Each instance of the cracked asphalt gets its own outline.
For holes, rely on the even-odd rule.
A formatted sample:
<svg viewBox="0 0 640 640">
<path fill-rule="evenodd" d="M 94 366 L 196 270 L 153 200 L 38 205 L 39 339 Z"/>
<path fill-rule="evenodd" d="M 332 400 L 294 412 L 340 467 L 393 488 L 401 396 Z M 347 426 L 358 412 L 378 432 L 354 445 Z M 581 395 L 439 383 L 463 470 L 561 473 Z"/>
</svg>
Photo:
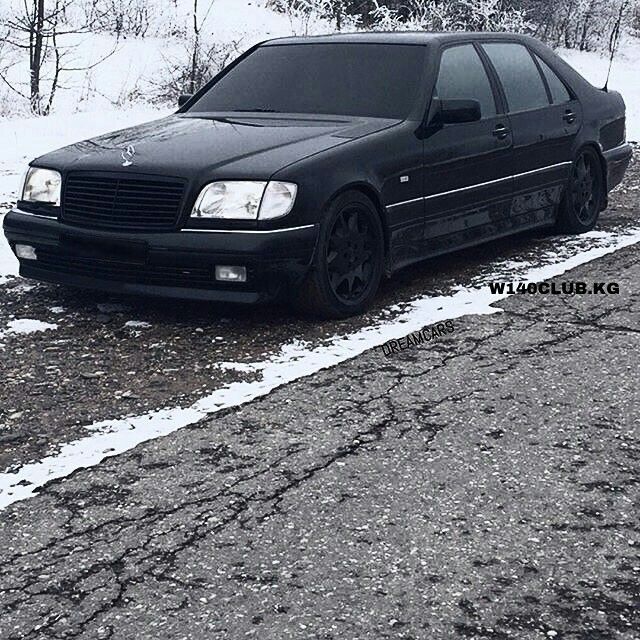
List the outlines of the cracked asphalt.
<svg viewBox="0 0 640 640">
<path fill-rule="evenodd" d="M 638 640 L 640 636 L 640 393 L 638 389 L 640 341 L 640 251 L 634 245 L 572 270 L 557 281 L 618 282 L 619 295 L 515 295 L 497 304 L 502 313 L 454 319 L 454 331 L 426 344 L 386 356 L 380 348 L 285 386 L 256 401 L 218 414 L 43 487 L 36 497 L 12 505 L 0 514 L 0 639 L 235 639 L 249 637 L 271 640 L 483 639 Z M 315 323 L 290 317 L 284 309 L 251 312 L 195 306 L 181 311 L 38 285 L 32 290 L 16 279 L 3 287 L 2 321 L 19 315 L 53 322 L 51 308 L 65 307 L 65 320 L 56 332 L 7 338 L 2 359 L 0 466 L 6 468 L 41 456 L 53 446 L 77 436 L 86 421 L 156 406 L 161 401 L 188 402 L 235 373 L 206 366 L 216 362 L 249 360 L 296 336 L 312 340 L 367 324 L 373 315 L 342 323 Z M 533 255 L 554 240 L 543 236 L 527 236 L 410 269 L 384 289 L 377 309 L 482 273 L 487 257 Z M 600 228 L 618 229 L 638 222 L 638 163 L 625 187 L 615 195 Z M 130 319 L 150 322 L 148 328 L 125 326 Z"/>
<path fill-rule="evenodd" d="M 45 487 L 36 498 L 7 508 L 0 523 L 0 635 L 3 639 L 50 638 L 576 638 L 638 638 L 640 633 L 640 392 L 638 388 L 640 254 L 633 246 L 572 271 L 563 280 L 608 280 L 620 283 L 619 296 L 515 296 L 500 303 L 503 313 L 454 320 L 455 331 L 434 343 L 385 357 L 380 349 L 277 390 L 265 398 L 216 416 Z"/>
</svg>

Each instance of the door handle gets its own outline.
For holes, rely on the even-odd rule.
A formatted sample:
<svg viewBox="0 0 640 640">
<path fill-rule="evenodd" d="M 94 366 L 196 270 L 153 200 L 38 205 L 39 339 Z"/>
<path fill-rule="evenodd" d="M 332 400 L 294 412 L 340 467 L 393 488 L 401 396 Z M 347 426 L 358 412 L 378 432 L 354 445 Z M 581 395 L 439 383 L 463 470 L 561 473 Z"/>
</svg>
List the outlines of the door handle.
<svg viewBox="0 0 640 640">
<path fill-rule="evenodd" d="M 573 111 L 569 110 L 568 110 L 564 113 L 563 118 L 563 120 L 567 122 L 569 124 L 571 124 L 576 121 L 577 116 L 576 115 Z"/>
<path fill-rule="evenodd" d="M 500 140 L 503 140 L 507 138 L 510 132 L 508 128 L 502 124 L 498 124 L 495 128 L 492 133 L 493 136 Z"/>
</svg>

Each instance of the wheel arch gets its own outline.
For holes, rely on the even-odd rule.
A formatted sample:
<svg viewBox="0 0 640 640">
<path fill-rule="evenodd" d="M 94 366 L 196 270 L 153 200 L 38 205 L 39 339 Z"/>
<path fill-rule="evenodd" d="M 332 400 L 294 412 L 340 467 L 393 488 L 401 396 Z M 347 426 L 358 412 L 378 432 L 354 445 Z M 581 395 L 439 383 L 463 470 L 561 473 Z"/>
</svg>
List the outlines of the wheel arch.
<svg viewBox="0 0 640 640">
<path fill-rule="evenodd" d="M 357 191 L 368 197 L 374 204 L 380 220 L 383 231 L 385 263 L 387 263 L 390 253 L 390 231 L 385 207 L 382 203 L 381 193 L 372 184 L 362 181 L 358 181 L 345 184 L 335 191 L 326 202 L 322 211 L 326 211 L 331 204 L 340 196 L 346 192 L 353 191 Z"/>
<path fill-rule="evenodd" d="M 578 148 L 575 154 L 575 158 L 577 159 L 583 151 L 589 149 L 593 151 L 598 159 L 601 171 L 602 183 L 603 186 L 600 207 L 600 211 L 606 209 L 608 202 L 608 174 L 607 163 L 602 151 L 601 145 L 594 141 L 587 141 Z"/>
</svg>

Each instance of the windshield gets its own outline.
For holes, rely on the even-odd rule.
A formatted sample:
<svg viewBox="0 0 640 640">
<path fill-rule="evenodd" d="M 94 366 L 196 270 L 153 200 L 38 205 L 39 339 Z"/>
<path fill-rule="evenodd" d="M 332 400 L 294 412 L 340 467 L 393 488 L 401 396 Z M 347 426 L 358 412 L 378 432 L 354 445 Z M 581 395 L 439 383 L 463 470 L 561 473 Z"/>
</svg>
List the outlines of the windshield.
<svg viewBox="0 0 640 640">
<path fill-rule="evenodd" d="M 234 67 L 214 85 L 190 108 L 188 112 L 244 112 L 248 111 L 359 116 L 404 119 L 410 112 L 417 98 L 424 64 L 425 48 L 420 46 L 377 44 L 332 44 L 269 45 L 260 47 Z"/>
</svg>

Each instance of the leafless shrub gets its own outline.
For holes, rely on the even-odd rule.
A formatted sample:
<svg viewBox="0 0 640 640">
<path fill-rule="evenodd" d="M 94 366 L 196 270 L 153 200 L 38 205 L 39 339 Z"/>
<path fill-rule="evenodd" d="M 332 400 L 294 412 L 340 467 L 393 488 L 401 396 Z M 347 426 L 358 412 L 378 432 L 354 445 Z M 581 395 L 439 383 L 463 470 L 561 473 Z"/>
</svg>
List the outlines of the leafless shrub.
<svg viewBox="0 0 640 640">
<path fill-rule="evenodd" d="M 388 3 L 373 0 L 374 4 L 371 14 L 374 29 L 385 30 L 458 31 L 505 31 L 522 33 L 532 31 L 532 26 L 527 19 L 525 11 L 515 8 L 505 9 L 503 0 L 453 0 L 446 2 L 439 0 L 406 0 L 401 7 L 391 8 Z"/>
<path fill-rule="evenodd" d="M 334 30 L 339 32 L 345 29 L 352 30 L 358 26 L 359 20 L 357 14 L 349 10 L 350 0 L 272 0 L 269 4 L 271 8 L 288 16 L 291 27 L 293 33 L 304 35 L 309 34 L 311 25 L 319 18 L 324 19 L 327 25 L 332 25 Z"/>
<path fill-rule="evenodd" d="M 129 35 L 136 37 L 145 37 L 151 28 L 156 14 L 156 7 L 147 0 L 92 0 L 93 2 L 84 4 L 84 10 L 93 21 L 92 30 L 96 32 L 106 32 L 125 37 Z"/>
<path fill-rule="evenodd" d="M 179 95 L 186 93 L 194 93 L 210 79 L 220 71 L 234 58 L 240 54 L 240 40 L 223 43 L 216 42 L 205 46 L 200 39 L 200 49 L 195 57 L 192 44 L 185 42 L 182 55 L 165 59 L 165 73 L 150 82 L 152 100 L 156 102 L 176 104 Z M 195 59 L 195 67 L 193 63 Z"/>
</svg>

